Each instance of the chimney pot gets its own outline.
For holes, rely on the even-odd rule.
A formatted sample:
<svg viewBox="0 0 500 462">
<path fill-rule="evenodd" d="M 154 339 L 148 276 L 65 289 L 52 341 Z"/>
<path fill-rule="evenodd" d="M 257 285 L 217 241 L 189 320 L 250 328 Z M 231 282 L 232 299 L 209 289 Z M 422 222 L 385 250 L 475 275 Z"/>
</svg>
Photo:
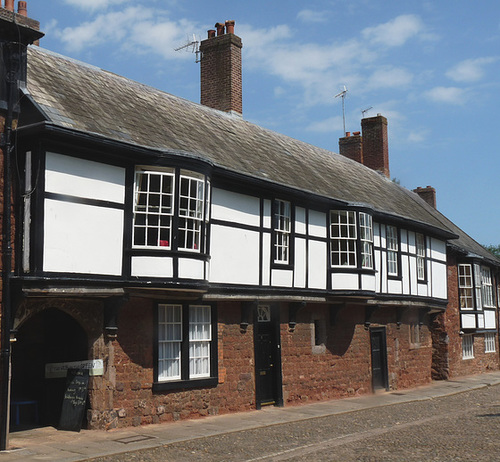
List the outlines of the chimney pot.
<svg viewBox="0 0 500 462">
<path fill-rule="evenodd" d="M 348 137 L 350 137 L 351 133 L 350 132 L 346 132 L 345 136 Z"/>
<path fill-rule="evenodd" d="M 5 0 L 5 9 L 9 11 L 14 12 L 14 0 Z"/>
<path fill-rule="evenodd" d="M 224 35 L 225 31 L 225 24 L 221 23 L 216 23 L 215 26 L 217 30 L 217 36 Z"/>
<path fill-rule="evenodd" d="M 208 30 L 208 38 L 212 38 L 216 36 L 216 31 L 212 29 L 210 30 Z"/>
<path fill-rule="evenodd" d="M 18 4 L 18 14 L 27 17 L 27 2 L 25 1 L 19 1 Z"/>
<path fill-rule="evenodd" d="M 226 20 L 225 24 L 226 28 L 226 33 L 230 34 L 234 34 L 234 30 L 235 22 L 234 20 Z"/>
<path fill-rule="evenodd" d="M 353 132 L 354 137 L 355 136 L 359 136 L 360 135 L 360 131 L 355 131 L 357 132 Z"/>
</svg>

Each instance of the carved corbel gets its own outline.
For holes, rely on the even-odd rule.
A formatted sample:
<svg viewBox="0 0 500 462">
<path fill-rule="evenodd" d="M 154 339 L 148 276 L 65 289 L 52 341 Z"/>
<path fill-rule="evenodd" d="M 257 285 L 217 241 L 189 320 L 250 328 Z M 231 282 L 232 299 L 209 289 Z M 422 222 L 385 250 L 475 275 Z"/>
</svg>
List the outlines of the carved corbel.
<svg viewBox="0 0 500 462">
<path fill-rule="evenodd" d="M 256 310 L 258 302 L 255 300 L 251 301 L 241 302 L 241 313 L 240 330 L 243 334 L 247 331 L 248 325 L 252 322 L 252 318 L 253 314 Z"/>
<path fill-rule="evenodd" d="M 289 321 L 288 323 L 290 332 L 294 332 L 297 323 L 296 320 L 297 314 L 300 309 L 305 308 L 307 304 L 304 300 L 300 302 L 293 302 L 289 304 Z"/>
<path fill-rule="evenodd" d="M 123 305 L 130 299 L 127 295 L 121 295 L 107 298 L 104 302 L 104 330 L 108 340 L 113 340 L 117 338 L 118 328 L 118 322 L 119 314 Z"/>
</svg>

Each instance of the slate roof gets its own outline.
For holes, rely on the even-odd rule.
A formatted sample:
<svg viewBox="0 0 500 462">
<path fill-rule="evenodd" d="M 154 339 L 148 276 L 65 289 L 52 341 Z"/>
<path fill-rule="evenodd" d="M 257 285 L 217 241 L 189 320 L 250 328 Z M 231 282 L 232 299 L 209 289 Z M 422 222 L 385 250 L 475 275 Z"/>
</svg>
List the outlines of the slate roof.
<svg viewBox="0 0 500 462">
<path fill-rule="evenodd" d="M 162 152 L 179 152 L 205 159 L 218 168 L 352 204 L 362 204 L 376 211 L 403 218 L 451 233 L 456 233 L 458 229 L 413 193 L 391 181 L 384 176 L 358 163 L 337 154 L 272 131 L 251 123 L 238 116 L 215 110 L 180 98 L 112 73 L 36 47 L 30 47 L 28 57 L 28 91 L 48 122 L 59 126 Z"/>
</svg>

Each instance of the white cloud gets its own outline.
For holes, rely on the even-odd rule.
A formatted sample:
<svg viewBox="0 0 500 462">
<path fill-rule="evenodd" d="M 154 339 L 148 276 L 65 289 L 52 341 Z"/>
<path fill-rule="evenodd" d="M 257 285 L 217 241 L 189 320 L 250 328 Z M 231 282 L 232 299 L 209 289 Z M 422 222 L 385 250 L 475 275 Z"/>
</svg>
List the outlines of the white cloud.
<svg viewBox="0 0 500 462">
<path fill-rule="evenodd" d="M 408 134 L 407 141 L 409 142 L 416 143 L 420 143 L 426 140 L 428 133 L 428 131 L 424 130 L 420 131 L 412 131 Z"/>
<path fill-rule="evenodd" d="M 446 103 L 450 104 L 459 105 L 464 104 L 466 99 L 466 94 L 464 90 L 460 88 L 454 87 L 436 87 L 426 92 L 425 95 L 432 101 L 440 103 Z"/>
<path fill-rule="evenodd" d="M 306 127 L 307 131 L 322 133 L 330 133 L 336 131 L 343 130 L 343 120 L 341 116 L 337 116 L 314 122 L 310 124 Z"/>
<path fill-rule="evenodd" d="M 413 80 L 413 74 L 405 69 L 387 66 L 378 69 L 368 78 L 367 85 L 369 89 L 391 88 L 398 87 L 404 87 L 409 85 Z"/>
<path fill-rule="evenodd" d="M 371 43 L 384 45 L 389 47 L 402 46 L 411 38 L 418 36 L 424 37 L 424 26 L 420 18 L 415 15 L 401 15 L 388 22 L 372 27 L 365 28 L 362 32 L 362 36 Z"/>
<path fill-rule="evenodd" d="M 297 15 L 297 19 L 298 19 L 303 22 L 310 23 L 319 23 L 326 22 L 327 20 L 327 14 L 324 12 L 315 11 L 307 9 L 305 9 L 300 11 Z"/>
<path fill-rule="evenodd" d="M 458 82 L 474 82 L 479 80 L 485 75 L 485 67 L 489 64 L 495 63 L 498 59 L 497 57 L 481 57 L 483 58 L 469 59 L 465 60 L 459 63 L 446 72 L 446 75 L 451 79 Z"/>
<path fill-rule="evenodd" d="M 113 5 L 126 3 L 131 0 L 63 0 L 68 4 L 75 7 L 88 11 L 104 10 Z"/>
</svg>

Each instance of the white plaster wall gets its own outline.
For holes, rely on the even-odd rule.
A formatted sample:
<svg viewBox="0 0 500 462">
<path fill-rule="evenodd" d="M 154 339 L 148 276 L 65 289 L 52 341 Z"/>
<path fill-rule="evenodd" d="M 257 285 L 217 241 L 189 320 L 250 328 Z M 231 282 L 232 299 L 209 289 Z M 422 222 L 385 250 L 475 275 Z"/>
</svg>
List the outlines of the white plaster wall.
<svg viewBox="0 0 500 462">
<path fill-rule="evenodd" d="M 321 212 L 313 211 L 315 210 L 309 210 L 309 235 L 316 237 L 326 238 L 327 236 L 326 214 Z"/>
<path fill-rule="evenodd" d="M 123 168 L 48 152 L 46 156 L 45 189 L 48 192 L 69 195 L 79 197 L 120 203 L 124 203 L 125 187 L 125 169 Z"/>
<path fill-rule="evenodd" d="M 45 200 L 44 213 L 44 234 L 43 267 L 44 271 L 53 272 L 81 273 L 111 275 L 121 275 L 122 271 L 123 226 L 124 214 L 122 210 L 105 208 L 54 200 Z"/>
<path fill-rule="evenodd" d="M 359 290 L 358 274 L 344 273 L 332 273 L 332 289 L 337 290 Z"/>
<path fill-rule="evenodd" d="M 476 318 L 474 314 L 462 314 L 461 317 L 462 324 L 462 328 L 476 328 Z"/>
<path fill-rule="evenodd" d="M 262 285 L 267 286 L 271 285 L 271 233 L 264 233 L 262 239 Z"/>
<path fill-rule="evenodd" d="M 195 259 L 179 258 L 178 263 L 178 278 L 204 280 L 204 261 Z"/>
<path fill-rule="evenodd" d="M 443 241 L 433 238 L 431 238 L 431 258 L 437 260 L 441 261 L 446 262 L 446 243 Z"/>
<path fill-rule="evenodd" d="M 273 269 L 271 275 L 272 286 L 279 287 L 285 287 L 289 288 L 293 286 L 293 271 L 289 270 L 285 270 Z"/>
<path fill-rule="evenodd" d="M 402 255 L 401 257 L 402 273 L 402 290 L 405 295 L 409 295 L 410 293 L 410 280 L 411 276 L 410 269 L 410 257 L 407 255 Z"/>
<path fill-rule="evenodd" d="M 296 207 L 295 210 L 295 232 L 298 234 L 306 234 L 306 211 L 304 208 L 300 207 Z"/>
<path fill-rule="evenodd" d="M 496 322 L 495 311 L 487 310 L 484 311 L 485 324 L 485 328 L 492 329 L 492 328 L 496 328 Z"/>
<path fill-rule="evenodd" d="M 372 291 L 376 291 L 376 277 L 373 275 L 369 275 L 363 274 L 361 277 L 362 286 L 362 290 Z"/>
<path fill-rule="evenodd" d="M 478 317 L 478 327 L 479 329 L 483 329 L 485 328 L 485 324 L 484 315 L 483 313 L 479 313 L 477 317 Z"/>
<path fill-rule="evenodd" d="M 411 295 L 418 295 L 417 278 L 417 269 L 416 258 L 412 256 L 412 257 L 409 258 L 410 272 L 410 281 Z"/>
<path fill-rule="evenodd" d="M 429 291 L 428 288 L 427 284 L 418 283 L 417 289 L 419 290 L 417 292 L 418 296 L 428 296 Z"/>
<path fill-rule="evenodd" d="M 408 252 L 408 231 L 404 229 L 400 229 L 400 241 L 401 239 L 400 245 L 401 249 L 399 249 L 403 252 Z"/>
<path fill-rule="evenodd" d="M 295 238 L 295 243 L 294 266 L 294 286 L 298 288 L 306 288 L 306 257 L 307 253 L 306 248 L 306 239 Z"/>
<path fill-rule="evenodd" d="M 271 201 L 267 199 L 263 201 L 263 227 L 269 229 L 272 227 L 272 222 L 271 218 L 272 214 Z"/>
<path fill-rule="evenodd" d="M 311 240 L 309 243 L 308 266 L 309 264 L 308 281 L 308 287 L 316 289 L 326 289 L 327 265 L 327 246 L 326 242 L 315 241 Z"/>
<path fill-rule="evenodd" d="M 148 277 L 169 278 L 173 278 L 173 259 L 170 257 L 133 256 L 131 260 L 131 275 L 138 277 Z"/>
<path fill-rule="evenodd" d="M 431 280 L 431 288 L 430 288 L 432 296 L 436 298 L 447 299 L 447 275 L 446 264 L 442 263 L 434 262 L 432 263 Z"/>
<path fill-rule="evenodd" d="M 227 283 L 257 285 L 259 284 L 259 249 L 260 241 L 258 232 L 218 225 L 212 225 L 211 230 L 211 261 L 210 282 L 219 283 Z"/>
<path fill-rule="evenodd" d="M 378 293 L 380 292 L 381 276 L 382 272 L 381 267 L 381 253 L 378 249 L 374 253 L 375 257 L 374 255 L 375 270 L 376 270 L 375 274 L 375 278 L 376 292 Z"/>
<path fill-rule="evenodd" d="M 400 280 L 389 279 L 388 282 L 388 293 L 392 294 L 396 294 L 399 295 L 403 293 L 402 281 Z"/>
<path fill-rule="evenodd" d="M 212 219 L 216 219 L 253 226 L 260 227 L 260 202 L 259 198 L 232 192 L 216 188 L 212 188 Z"/>
<path fill-rule="evenodd" d="M 380 237 L 380 224 L 374 222 L 373 224 L 374 242 L 374 246 L 376 247 L 380 247 L 381 242 Z"/>
</svg>

